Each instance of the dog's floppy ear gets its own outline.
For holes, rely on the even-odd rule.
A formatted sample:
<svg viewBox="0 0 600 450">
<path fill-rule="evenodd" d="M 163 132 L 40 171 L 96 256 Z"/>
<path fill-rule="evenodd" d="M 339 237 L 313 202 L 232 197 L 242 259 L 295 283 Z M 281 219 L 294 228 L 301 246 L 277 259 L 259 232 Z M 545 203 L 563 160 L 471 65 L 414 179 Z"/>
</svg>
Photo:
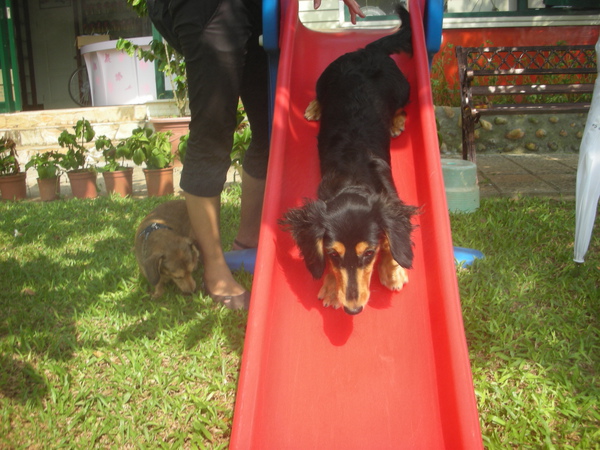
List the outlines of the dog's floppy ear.
<svg viewBox="0 0 600 450">
<path fill-rule="evenodd" d="M 200 253 L 198 245 L 195 241 L 189 238 L 188 237 L 187 241 L 191 251 L 192 255 L 198 260 L 200 256 Z"/>
<path fill-rule="evenodd" d="M 320 200 L 308 201 L 302 207 L 290 209 L 284 216 L 280 223 L 285 231 L 290 231 L 301 252 L 303 258 L 308 269 L 314 278 L 318 279 L 322 277 L 325 267 L 325 263 L 323 251 L 323 237 L 325 232 L 324 221 L 326 206 L 324 202 Z"/>
<path fill-rule="evenodd" d="M 160 271 L 162 263 L 164 256 L 162 253 L 154 253 L 145 259 L 143 263 L 144 267 L 144 271 L 149 281 L 152 286 L 156 286 L 159 282 L 161 277 Z"/>
<path fill-rule="evenodd" d="M 391 254 L 394 259 L 401 267 L 409 269 L 412 268 L 413 254 L 411 235 L 413 228 L 411 221 L 412 216 L 417 213 L 417 208 L 405 204 L 397 198 L 389 198 L 381 198 L 379 204 L 379 215 L 380 225 L 389 241 Z"/>
</svg>

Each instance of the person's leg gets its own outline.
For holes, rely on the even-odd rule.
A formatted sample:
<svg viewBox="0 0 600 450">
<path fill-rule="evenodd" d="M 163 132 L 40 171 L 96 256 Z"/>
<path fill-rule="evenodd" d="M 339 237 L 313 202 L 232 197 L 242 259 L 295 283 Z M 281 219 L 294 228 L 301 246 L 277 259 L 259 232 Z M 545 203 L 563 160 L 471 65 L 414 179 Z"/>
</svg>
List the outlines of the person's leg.
<svg viewBox="0 0 600 450">
<path fill-rule="evenodd" d="M 239 229 L 234 244 L 234 249 L 252 248 L 258 245 L 259 234 L 269 150 L 268 78 L 268 62 L 266 52 L 258 43 L 258 36 L 262 28 L 260 7 L 251 1 L 246 2 L 253 25 L 253 34 L 248 41 L 245 67 L 241 87 L 241 97 L 252 131 L 252 141 L 245 156 L 243 166 L 242 179 L 241 216 Z"/>
<path fill-rule="evenodd" d="M 220 234 L 220 196 L 212 197 L 199 197 L 188 193 L 184 193 L 185 198 L 191 223 L 201 250 L 204 264 L 204 287 L 214 300 L 224 303 L 227 307 L 235 309 L 246 307 L 248 299 L 244 297 L 245 289 L 236 282 L 225 260 L 222 248 Z"/>
<path fill-rule="evenodd" d="M 241 217 L 239 229 L 233 245 L 233 250 L 238 250 L 257 247 L 258 243 L 265 186 L 265 180 L 252 177 L 244 171 L 242 171 Z"/>
<path fill-rule="evenodd" d="M 230 157 L 237 105 L 244 63 L 245 47 L 249 32 L 243 24 L 244 20 L 243 13 L 236 8 L 236 0 L 223 0 L 207 24 L 200 27 L 193 16 L 194 10 L 186 10 L 177 29 L 183 48 L 187 66 L 190 102 L 192 116 L 188 149 L 182 173 L 181 185 L 187 205 L 191 223 L 201 250 L 204 266 L 204 288 L 215 301 L 223 302 L 229 307 L 247 306 L 247 292 L 235 280 L 225 262 L 220 235 L 220 196 L 231 161 Z"/>
</svg>

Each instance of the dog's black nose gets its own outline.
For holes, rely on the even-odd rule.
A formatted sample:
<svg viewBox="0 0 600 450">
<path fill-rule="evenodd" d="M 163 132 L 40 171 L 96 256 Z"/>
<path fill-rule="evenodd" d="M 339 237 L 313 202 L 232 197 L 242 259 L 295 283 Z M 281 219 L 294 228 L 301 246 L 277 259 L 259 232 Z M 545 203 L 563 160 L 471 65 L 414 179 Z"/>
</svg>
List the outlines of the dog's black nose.
<svg viewBox="0 0 600 450">
<path fill-rule="evenodd" d="M 345 306 L 344 305 L 344 310 L 347 314 L 352 315 L 356 315 L 362 312 L 363 311 L 363 307 L 362 306 L 358 308 L 354 309 L 351 309 Z"/>
</svg>

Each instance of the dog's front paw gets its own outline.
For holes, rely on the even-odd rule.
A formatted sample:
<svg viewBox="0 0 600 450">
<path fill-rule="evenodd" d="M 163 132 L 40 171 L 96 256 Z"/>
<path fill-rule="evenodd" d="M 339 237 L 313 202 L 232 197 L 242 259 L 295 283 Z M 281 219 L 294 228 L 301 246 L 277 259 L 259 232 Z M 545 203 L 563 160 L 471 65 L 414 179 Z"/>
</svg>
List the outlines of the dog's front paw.
<svg viewBox="0 0 600 450">
<path fill-rule="evenodd" d="M 401 290 L 408 281 L 408 274 L 407 270 L 400 266 L 396 264 L 393 267 L 389 265 L 381 265 L 379 268 L 379 277 L 382 285 L 389 289 L 393 291 Z"/>
<path fill-rule="evenodd" d="M 305 119 L 309 120 L 310 121 L 316 121 L 320 120 L 321 116 L 321 109 L 320 104 L 316 99 L 312 101 L 311 101 L 305 111 L 304 115 Z"/>
<path fill-rule="evenodd" d="M 405 111 L 401 109 L 402 110 L 398 110 L 392 120 L 392 123 L 390 127 L 390 135 L 394 138 L 399 136 L 405 129 L 406 115 Z"/>
<path fill-rule="evenodd" d="M 163 295 L 164 291 L 164 286 L 162 282 L 159 282 L 155 287 L 154 294 L 153 292 L 152 297 L 153 299 L 157 299 L 159 298 Z"/>
<path fill-rule="evenodd" d="M 341 308 L 339 307 L 343 306 L 339 303 L 338 298 L 335 278 L 332 274 L 327 274 L 324 279 L 323 284 L 318 294 L 318 298 L 322 300 L 325 307 L 331 306 L 335 309 Z"/>
</svg>

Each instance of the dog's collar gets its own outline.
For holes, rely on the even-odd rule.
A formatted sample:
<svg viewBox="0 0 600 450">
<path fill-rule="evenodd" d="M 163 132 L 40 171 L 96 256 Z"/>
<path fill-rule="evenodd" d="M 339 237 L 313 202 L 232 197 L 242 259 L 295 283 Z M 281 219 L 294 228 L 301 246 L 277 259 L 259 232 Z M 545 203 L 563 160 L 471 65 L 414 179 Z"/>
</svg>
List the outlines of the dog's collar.
<svg viewBox="0 0 600 450">
<path fill-rule="evenodd" d="M 143 236 L 145 241 L 146 240 L 147 240 L 150 234 L 154 231 L 161 229 L 167 229 L 172 230 L 172 228 L 166 225 L 160 223 L 154 222 L 153 222 L 143 230 L 142 231 L 139 235 L 140 237 Z"/>
</svg>

